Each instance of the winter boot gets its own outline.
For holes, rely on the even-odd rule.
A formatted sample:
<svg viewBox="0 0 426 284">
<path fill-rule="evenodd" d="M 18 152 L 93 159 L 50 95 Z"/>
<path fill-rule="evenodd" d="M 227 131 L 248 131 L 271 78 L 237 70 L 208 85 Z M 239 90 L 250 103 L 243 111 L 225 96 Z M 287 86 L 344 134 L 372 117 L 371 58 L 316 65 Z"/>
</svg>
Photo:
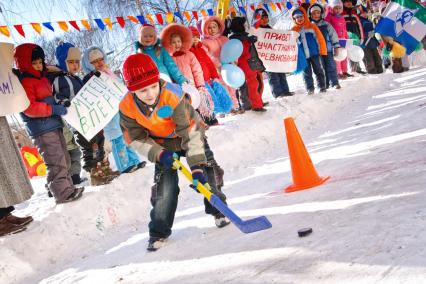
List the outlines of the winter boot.
<svg viewBox="0 0 426 284">
<path fill-rule="evenodd" d="M 103 172 L 101 168 L 100 163 L 98 163 L 97 167 L 91 169 L 90 174 L 91 185 L 94 186 L 102 185 L 110 183 L 112 179 L 105 173 Z"/>
<path fill-rule="evenodd" d="M 23 226 L 28 224 L 32 222 L 33 221 L 33 217 L 31 216 L 23 217 L 19 217 L 15 216 L 10 213 L 5 217 L 4 218 L 10 223 L 17 225 L 23 225 Z"/>
<path fill-rule="evenodd" d="M 110 177 L 111 179 L 112 180 L 117 177 L 121 174 L 119 171 L 114 171 L 110 168 L 110 164 L 108 160 L 103 160 L 105 161 L 102 161 L 100 166 L 102 171 L 105 175 Z"/>
<path fill-rule="evenodd" d="M 214 218 L 216 227 L 221 228 L 222 228 L 230 224 L 230 223 L 229 219 L 225 217 L 222 213 L 219 213 L 214 216 Z"/>
<path fill-rule="evenodd" d="M 26 227 L 25 225 L 20 225 L 14 224 L 8 221 L 6 217 L 4 217 L 0 219 L 0 237 L 3 236 L 11 234 L 15 234 L 19 232 L 23 231 L 27 228 Z"/>
<path fill-rule="evenodd" d="M 166 239 L 167 238 L 151 237 L 150 237 L 148 241 L 147 251 L 153 252 L 164 246 Z"/>
<path fill-rule="evenodd" d="M 61 204 L 70 202 L 74 201 L 78 199 L 82 196 L 83 193 L 85 188 L 83 187 L 77 187 L 79 188 L 75 188 L 74 192 L 63 201 L 59 202 L 55 202 L 58 204 Z"/>
</svg>

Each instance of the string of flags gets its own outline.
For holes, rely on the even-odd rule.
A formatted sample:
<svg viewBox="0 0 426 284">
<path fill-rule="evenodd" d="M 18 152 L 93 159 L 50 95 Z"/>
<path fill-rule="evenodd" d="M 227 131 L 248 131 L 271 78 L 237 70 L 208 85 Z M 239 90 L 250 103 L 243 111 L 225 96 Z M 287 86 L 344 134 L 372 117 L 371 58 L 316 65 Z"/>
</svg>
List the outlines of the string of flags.
<svg viewBox="0 0 426 284">
<path fill-rule="evenodd" d="M 63 21 L 22 24 L 16 24 L 12 26 L 23 38 L 27 37 L 23 26 L 31 26 L 34 31 L 38 34 L 41 35 L 43 29 L 47 29 L 53 32 L 58 28 L 64 32 L 68 32 L 71 26 L 74 30 L 81 31 L 83 28 L 89 31 L 95 28 L 93 21 L 99 29 L 103 31 L 107 29 L 112 31 L 113 25 L 117 23 L 122 29 L 126 26 L 126 19 L 135 24 L 156 24 L 163 25 L 173 23 L 176 17 L 183 21 L 184 17 L 189 23 L 193 18 L 198 21 L 201 17 L 213 16 L 216 13 L 211 9 L 202 9 L 198 11 L 184 11 L 182 14 L 178 12 L 168 12 L 165 14 L 150 14 L 135 16 L 126 16 L 128 17 L 118 16 L 112 19 L 111 17 L 103 18 Z M 228 12 L 240 13 L 246 16 L 249 10 L 253 11 L 258 8 L 263 8 L 270 12 L 289 10 L 294 6 L 297 6 L 303 3 L 299 0 L 287 0 L 283 2 L 275 2 L 259 4 L 254 4 L 236 7 L 230 7 Z M 10 38 L 11 35 L 11 27 L 4 25 L 0 25 L 0 34 Z M 305 0 L 302 2 L 310 3 L 315 3 L 317 0 Z M 323 4 L 324 4 L 326 0 L 322 0 Z"/>
</svg>

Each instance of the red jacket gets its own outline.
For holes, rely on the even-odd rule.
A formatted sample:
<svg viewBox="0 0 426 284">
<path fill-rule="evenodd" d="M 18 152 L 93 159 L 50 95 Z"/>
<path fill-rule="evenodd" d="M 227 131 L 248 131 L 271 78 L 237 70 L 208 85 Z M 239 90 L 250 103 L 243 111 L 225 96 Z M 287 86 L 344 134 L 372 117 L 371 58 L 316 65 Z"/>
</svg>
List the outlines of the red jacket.
<svg viewBox="0 0 426 284">
<path fill-rule="evenodd" d="M 219 75 L 215 66 L 213 62 L 208 55 L 201 42 L 200 41 L 197 45 L 193 45 L 190 50 L 195 56 L 199 62 L 202 68 L 204 79 L 204 80 L 209 82 L 214 79 L 219 79 Z"/>
</svg>

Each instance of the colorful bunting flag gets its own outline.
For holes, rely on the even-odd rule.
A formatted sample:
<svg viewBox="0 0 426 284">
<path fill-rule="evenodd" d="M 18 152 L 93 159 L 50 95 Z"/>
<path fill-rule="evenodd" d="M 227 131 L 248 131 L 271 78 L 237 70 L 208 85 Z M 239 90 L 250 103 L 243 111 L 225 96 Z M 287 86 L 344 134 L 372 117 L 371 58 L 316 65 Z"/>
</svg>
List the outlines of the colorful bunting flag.
<svg viewBox="0 0 426 284">
<path fill-rule="evenodd" d="M 243 15 L 247 15 L 247 13 L 244 7 L 240 6 L 239 9 Z"/>
<path fill-rule="evenodd" d="M 202 8 L 201 13 L 203 17 L 207 17 L 208 14 L 207 13 L 205 9 L 203 9 Z"/>
<path fill-rule="evenodd" d="M 138 21 L 139 21 L 139 23 L 143 25 L 147 23 L 146 22 L 145 19 L 143 15 L 138 15 L 140 16 L 136 16 Z"/>
<path fill-rule="evenodd" d="M 152 15 L 151 14 L 147 14 L 148 15 L 145 15 L 147 19 L 148 17 L 148 19 L 153 26 L 155 23 Z"/>
<path fill-rule="evenodd" d="M 55 30 L 51 24 L 51 22 L 45 22 L 41 24 L 43 25 L 43 26 L 54 32 Z"/>
<path fill-rule="evenodd" d="M 133 16 L 127 16 L 129 20 L 136 24 L 140 23 L 139 22 L 137 18 Z"/>
<path fill-rule="evenodd" d="M 184 15 L 188 22 L 192 21 L 191 20 L 191 16 L 189 12 L 187 10 L 186 12 L 185 10 Z"/>
<path fill-rule="evenodd" d="M 68 21 L 71 26 L 78 31 L 81 31 L 79 26 L 78 26 L 76 21 L 74 20 L 72 21 Z"/>
<path fill-rule="evenodd" d="M 289 0 L 288 2 L 287 0 L 286 6 L 288 10 L 292 9 L 292 5 Z"/>
<path fill-rule="evenodd" d="M 198 15 L 197 11 L 192 11 L 192 13 L 195 19 L 198 21 L 199 17 L 198 19 Z"/>
<path fill-rule="evenodd" d="M 23 29 L 22 25 L 14 25 L 15 28 L 21 36 L 25 38 L 25 33 Z"/>
<path fill-rule="evenodd" d="M 214 13 L 213 9 L 208 9 L 207 11 L 209 16 L 213 16 L 214 14 Z"/>
<path fill-rule="evenodd" d="M 41 27 L 40 23 L 31 23 L 31 25 L 35 31 L 39 34 L 41 34 L 42 27 Z"/>
<path fill-rule="evenodd" d="M 68 26 L 65 21 L 60 21 L 58 22 L 57 22 L 60 28 L 61 29 L 65 32 L 69 31 L 68 30 Z"/>
<path fill-rule="evenodd" d="M 183 19 L 181 14 L 178 12 L 178 11 L 173 14 L 177 17 L 183 22 Z"/>
<path fill-rule="evenodd" d="M 172 13 L 170 12 L 169 11 L 166 15 L 166 20 L 168 24 L 169 22 L 169 24 L 174 22 L 174 17 Z"/>
<path fill-rule="evenodd" d="M 104 22 L 100 19 L 94 19 L 94 20 L 99 28 L 103 31 L 105 30 L 105 26 Z"/>
<path fill-rule="evenodd" d="M 270 12 L 270 10 L 268 4 L 263 4 L 263 6 L 268 12 L 269 14 Z"/>
<path fill-rule="evenodd" d="M 164 23 L 163 18 L 161 14 L 156 14 L 155 17 L 156 15 L 157 22 L 161 25 L 165 24 Z"/>
<path fill-rule="evenodd" d="M 121 28 L 124 28 L 125 24 L 125 22 L 124 17 L 119 16 L 121 17 L 116 17 L 117 21 Z"/>
<path fill-rule="evenodd" d="M 250 8 L 252 9 L 253 12 L 255 9 L 255 5 L 253 4 L 251 6 L 250 4 Z"/>
<path fill-rule="evenodd" d="M 280 11 L 281 10 L 282 10 L 281 4 L 277 2 L 276 5 Z"/>
<path fill-rule="evenodd" d="M 6 36 L 6 37 L 10 37 L 10 32 L 8 27 L 6 26 L 0 26 L 0 33 Z"/>
<path fill-rule="evenodd" d="M 112 23 L 110 18 L 104 18 L 103 20 L 106 25 L 109 29 L 110 30 L 112 30 Z"/>
<path fill-rule="evenodd" d="M 275 12 L 277 9 L 276 5 L 274 4 L 276 3 L 270 3 L 270 5 L 273 11 Z"/>
<path fill-rule="evenodd" d="M 90 23 L 89 24 L 88 20 L 81 20 L 82 25 L 88 30 L 91 31 L 92 29 Z"/>
</svg>

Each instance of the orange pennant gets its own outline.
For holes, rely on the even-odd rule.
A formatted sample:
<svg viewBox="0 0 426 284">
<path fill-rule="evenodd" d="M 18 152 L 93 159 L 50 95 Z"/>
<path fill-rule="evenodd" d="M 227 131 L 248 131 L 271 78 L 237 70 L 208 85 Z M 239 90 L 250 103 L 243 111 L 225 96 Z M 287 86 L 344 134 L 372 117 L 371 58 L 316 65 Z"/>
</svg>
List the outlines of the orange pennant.
<svg viewBox="0 0 426 284">
<path fill-rule="evenodd" d="M 185 10 L 184 15 L 188 21 L 189 23 L 191 20 L 191 16 L 189 12 L 190 11 L 186 11 Z"/>
<path fill-rule="evenodd" d="M 270 6 L 274 12 L 278 9 L 277 8 L 275 4 L 276 3 L 270 3 Z"/>
<path fill-rule="evenodd" d="M 133 16 L 128 16 L 128 19 L 134 23 L 137 24 L 139 24 L 139 22 L 137 18 Z"/>
<path fill-rule="evenodd" d="M 146 14 L 146 18 L 148 18 L 148 19 L 151 23 L 152 24 L 154 25 L 155 24 L 152 14 Z"/>
<path fill-rule="evenodd" d="M 42 28 L 40 23 L 31 23 L 32 26 L 35 31 L 39 34 L 41 34 L 41 32 Z"/>
<path fill-rule="evenodd" d="M 174 22 L 174 15 L 170 12 L 169 11 L 166 15 L 166 20 L 168 24 L 169 22 L 169 24 Z"/>
<path fill-rule="evenodd" d="M 6 36 L 6 37 L 10 37 L 10 32 L 7 26 L 0 26 L 0 33 Z"/>
<path fill-rule="evenodd" d="M 109 30 L 112 30 L 112 23 L 110 18 L 104 18 L 103 20 L 106 25 L 107 27 L 108 25 Z"/>
<path fill-rule="evenodd" d="M 90 31 L 91 29 L 91 27 L 88 21 L 89 20 L 81 20 L 82 25 L 88 30 Z"/>
<path fill-rule="evenodd" d="M 60 28 L 65 32 L 69 31 L 68 30 L 68 26 L 67 23 L 63 21 L 58 21 L 60 22 L 57 22 Z"/>
<path fill-rule="evenodd" d="M 208 14 L 204 8 L 203 10 L 202 8 L 201 13 L 203 17 L 207 17 L 208 15 Z"/>
</svg>

